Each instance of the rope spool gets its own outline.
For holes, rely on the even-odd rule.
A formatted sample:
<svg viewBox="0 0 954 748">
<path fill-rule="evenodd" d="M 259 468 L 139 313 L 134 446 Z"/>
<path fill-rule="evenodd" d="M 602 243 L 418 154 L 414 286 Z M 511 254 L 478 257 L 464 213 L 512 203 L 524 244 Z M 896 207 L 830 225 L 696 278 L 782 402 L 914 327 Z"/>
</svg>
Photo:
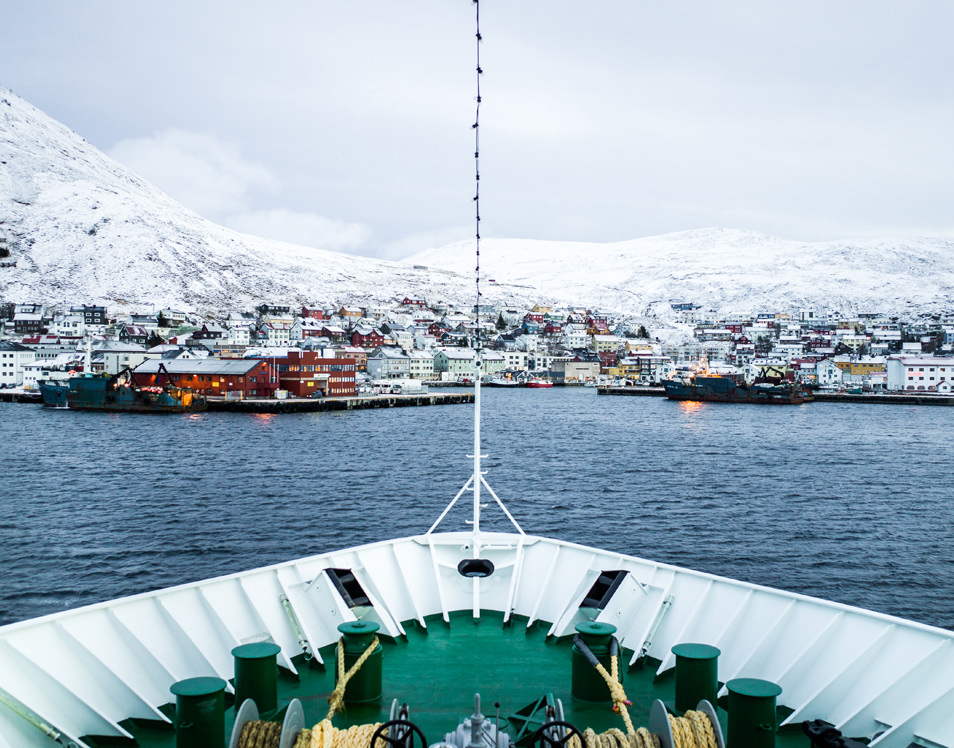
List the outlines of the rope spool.
<svg viewBox="0 0 954 748">
<path fill-rule="evenodd" d="M 665 744 L 659 735 L 652 733 L 644 726 L 627 733 L 615 727 L 599 735 L 589 728 L 584 731 L 582 744 L 575 736 L 568 743 L 568 748 L 663 748 L 664 744 L 668 748 L 719 748 L 720 744 L 716 737 L 716 729 L 712 724 L 709 716 L 702 711 L 687 711 L 684 717 L 667 716 L 672 739 L 670 744 L 667 734 Z"/>
<path fill-rule="evenodd" d="M 611 673 L 590 654 L 589 659 L 608 687 L 613 703 L 613 710 L 620 714 L 626 728 L 626 734 L 615 728 L 598 735 L 591 728 L 583 732 L 583 746 L 575 735 L 567 743 L 570 748 L 722 748 L 721 732 L 711 705 L 704 701 L 699 704 L 700 711 L 688 710 L 683 717 L 674 717 L 668 714 L 662 702 L 655 702 L 650 714 L 650 726 L 654 732 L 644 727 L 635 729 L 627 709 L 631 704 L 626 695 L 619 677 L 618 654 L 611 654 Z M 589 649 L 581 642 L 576 642 L 585 652 Z"/>
<path fill-rule="evenodd" d="M 240 734 L 238 744 L 238 748 L 278 748 L 280 744 L 281 730 L 281 723 L 254 720 L 245 723 Z"/>
<path fill-rule="evenodd" d="M 344 693 L 349 680 L 357 673 L 379 644 L 379 640 L 376 635 L 370 644 L 350 669 L 344 670 L 344 640 L 339 641 L 337 656 L 337 680 L 336 687 L 329 696 L 329 710 L 325 719 L 313 726 L 312 730 L 302 729 L 298 732 L 294 742 L 284 741 L 293 748 L 368 748 L 373 734 L 381 723 L 356 725 L 346 729 L 335 728 L 331 723 L 331 719 L 344 703 Z M 282 748 L 283 724 L 259 720 L 257 709 L 252 701 L 248 700 L 251 709 L 247 720 L 242 726 L 236 744 L 238 748 Z M 300 703 L 297 709 L 300 715 Z"/>
<path fill-rule="evenodd" d="M 356 725 L 346 729 L 340 729 L 333 727 L 327 718 L 310 729 L 302 729 L 298 733 L 292 748 L 368 748 L 373 734 L 381 723 Z M 276 722 L 254 720 L 248 722 L 243 726 L 238 743 L 238 748 L 280 748 L 282 725 Z"/>
</svg>

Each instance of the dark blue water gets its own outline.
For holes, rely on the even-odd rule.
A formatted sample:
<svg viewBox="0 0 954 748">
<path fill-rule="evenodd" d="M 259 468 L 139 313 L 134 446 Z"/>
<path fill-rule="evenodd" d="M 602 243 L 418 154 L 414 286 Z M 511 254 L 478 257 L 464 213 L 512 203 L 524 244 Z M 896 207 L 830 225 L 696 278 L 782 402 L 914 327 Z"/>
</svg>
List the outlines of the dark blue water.
<svg viewBox="0 0 954 748">
<path fill-rule="evenodd" d="M 484 390 L 484 443 L 489 481 L 525 530 L 849 603 L 954 629 L 953 409 L 819 403 L 775 408 L 675 403 L 658 398 L 598 397 L 592 389 Z M 24 404 L 0 404 L 0 622 L 9 622 L 114 597 L 236 571 L 360 543 L 424 532 L 465 481 L 472 466 L 472 408 L 460 405 L 328 414 L 159 416 L 55 411 Z M 466 509 L 445 519 L 444 529 L 462 529 Z M 489 509 L 483 527 L 504 529 L 507 523 Z"/>
</svg>

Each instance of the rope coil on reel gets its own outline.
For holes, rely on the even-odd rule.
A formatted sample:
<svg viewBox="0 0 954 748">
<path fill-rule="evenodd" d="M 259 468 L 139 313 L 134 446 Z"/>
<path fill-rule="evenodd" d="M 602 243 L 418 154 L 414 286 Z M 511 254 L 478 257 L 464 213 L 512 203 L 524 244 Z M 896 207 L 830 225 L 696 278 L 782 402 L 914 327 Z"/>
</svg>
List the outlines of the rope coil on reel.
<svg viewBox="0 0 954 748">
<path fill-rule="evenodd" d="M 605 681 L 613 703 L 613 710 L 621 715 L 627 732 L 614 728 L 600 734 L 588 728 L 584 731 L 582 742 L 576 735 L 566 739 L 566 748 L 725 748 L 720 727 L 713 706 L 704 700 L 699 702 L 697 710 L 686 711 L 684 717 L 676 717 L 668 713 L 664 704 L 658 700 L 652 704 L 649 728 L 643 727 L 635 729 L 628 711 L 631 702 L 626 695 L 619 677 L 619 643 L 613 636 L 610 648 L 610 671 L 606 670 L 579 635 L 573 641 Z"/>
<path fill-rule="evenodd" d="M 247 722 L 243 725 L 237 744 L 237 748 L 285 748 L 286 744 L 290 748 L 369 748 L 372 737 L 382 723 L 357 725 L 346 729 L 337 729 L 326 719 L 309 729 L 300 729 L 294 737 L 294 743 L 290 740 L 283 741 L 283 727 L 280 723 L 256 720 Z M 386 748 L 381 743 L 377 748 Z"/>
<path fill-rule="evenodd" d="M 326 718 L 309 729 L 303 727 L 304 719 L 301 703 L 295 698 L 289 705 L 284 723 L 259 720 L 257 707 L 249 699 L 240 707 L 229 748 L 369 748 L 372 738 L 383 723 L 356 725 L 346 729 L 339 729 L 332 726 L 331 719 L 344 705 L 344 695 L 348 683 L 379 645 L 379 640 L 376 635 L 351 668 L 345 671 L 344 637 L 340 638 L 337 649 L 337 676 L 335 688 L 329 696 L 329 709 Z M 383 737 L 377 748 L 386 748 Z M 387 736 L 387 729 L 381 735 Z"/>
<path fill-rule="evenodd" d="M 627 732 L 614 728 L 598 734 L 589 727 L 584 731 L 582 741 L 574 735 L 566 741 L 566 748 L 722 748 L 721 729 L 713 725 L 711 716 L 702 710 L 688 710 L 683 717 L 677 717 L 666 713 L 662 702 L 658 701 L 653 705 L 661 707 L 666 721 L 662 728 L 651 721 L 653 731 L 644 726 Z"/>
</svg>

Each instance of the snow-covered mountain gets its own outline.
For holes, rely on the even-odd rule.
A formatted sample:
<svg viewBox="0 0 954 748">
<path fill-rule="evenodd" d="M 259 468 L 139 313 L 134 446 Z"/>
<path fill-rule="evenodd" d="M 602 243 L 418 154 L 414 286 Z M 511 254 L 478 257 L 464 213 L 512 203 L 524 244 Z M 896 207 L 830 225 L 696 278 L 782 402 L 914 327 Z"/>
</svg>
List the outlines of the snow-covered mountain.
<svg viewBox="0 0 954 748">
<path fill-rule="evenodd" d="M 262 301 L 294 303 L 343 303 L 353 300 L 385 302 L 408 295 L 469 305 L 473 302 L 473 241 L 424 251 L 400 263 L 357 257 L 240 234 L 212 223 L 190 211 L 6 89 L 0 87 L 0 235 L 11 241 L 16 267 L 0 266 L 0 300 L 54 303 L 104 303 L 110 306 L 177 306 L 210 311 L 250 307 Z M 691 302 L 727 313 L 809 308 L 849 312 L 880 311 L 903 315 L 950 310 L 954 301 L 954 240 L 932 239 L 799 243 L 738 230 L 706 229 L 609 244 L 499 239 L 481 241 L 484 302 L 522 305 L 544 300 L 583 304 L 640 316 L 665 313 L 672 300 Z"/>
<path fill-rule="evenodd" d="M 451 302 L 474 303 L 472 269 L 461 275 L 293 245 L 237 233 L 201 218 L 94 147 L 72 131 L 6 89 L 0 87 L 0 235 L 8 238 L 17 267 L 0 267 L 0 300 L 51 303 L 105 303 L 111 306 L 180 306 L 201 311 L 251 307 L 263 301 L 312 304 L 343 303 L 351 300 L 386 301 L 407 295 Z M 503 300 L 520 289 L 499 288 L 492 295 Z"/>
<path fill-rule="evenodd" d="M 949 312 L 954 308 L 954 240 L 924 238 L 903 240 L 804 242 L 788 241 L 752 232 L 724 229 L 704 229 L 607 244 L 517 240 L 481 240 L 482 274 L 499 282 L 531 286 L 546 295 L 640 315 L 662 314 L 672 301 L 690 302 L 725 313 L 749 313 L 809 309 L 845 312 L 883 312 L 909 317 L 920 313 Z M 421 252 L 405 262 L 464 271 L 471 263 L 463 246 L 451 246 Z"/>
</svg>

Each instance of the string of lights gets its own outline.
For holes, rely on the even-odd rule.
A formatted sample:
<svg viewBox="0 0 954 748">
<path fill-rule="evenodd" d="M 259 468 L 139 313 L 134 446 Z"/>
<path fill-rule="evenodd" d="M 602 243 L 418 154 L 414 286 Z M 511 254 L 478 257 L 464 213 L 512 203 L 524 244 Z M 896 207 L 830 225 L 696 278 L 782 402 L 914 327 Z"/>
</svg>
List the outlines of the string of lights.
<svg viewBox="0 0 954 748">
<path fill-rule="evenodd" d="M 480 62 L 480 47 L 482 39 L 480 31 L 480 15 L 479 0 L 472 0 L 475 7 L 476 17 L 476 66 L 477 80 L 476 113 L 473 127 L 475 138 L 475 180 L 476 184 L 474 197 L 476 222 L 476 267 L 475 271 L 476 283 L 476 298 L 475 317 L 477 322 L 476 339 L 476 354 L 479 358 L 481 350 L 481 335 L 480 322 L 481 300 L 480 277 L 480 216 L 479 199 L 480 195 L 479 138 L 479 121 L 481 98 L 480 78 L 483 73 Z"/>
</svg>

